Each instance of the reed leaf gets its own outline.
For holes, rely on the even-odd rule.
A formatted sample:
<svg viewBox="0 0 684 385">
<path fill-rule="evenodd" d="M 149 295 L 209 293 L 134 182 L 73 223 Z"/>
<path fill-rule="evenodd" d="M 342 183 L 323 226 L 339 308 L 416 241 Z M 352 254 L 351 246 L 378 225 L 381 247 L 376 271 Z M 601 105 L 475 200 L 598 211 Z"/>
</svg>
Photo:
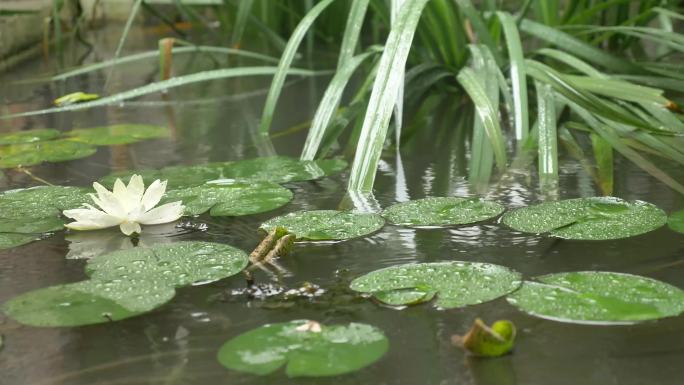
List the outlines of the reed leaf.
<svg viewBox="0 0 684 385">
<path fill-rule="evenodd" d="M 535 81 L 535 87 L 537 95 L 537 107 L 538 115 L 537 119 L 538 141 L 538 163 L 540 180 L 540 184 L 543 190 L 548 187 L 554 187 L 558 185 L 558 151 L 555 100 L 551 86 Z"/>
<path fill-rule="evenodd" d="M 349 13 L 346 24 L 337 65 L 338 69 L 343 68 L 348 61 L 352 60 L 355 54 L 364 20 L 367 12 L 368 6 L 370 0 L 353 0 Z"/>
<path fill-rule="evenodd" d="M 528 135 L 529 128 L 527 84 L 526 80 L 525 63 L 524 55 L 519 33 L 514 19 L 508 12 L 496 12 L 502 24 L 506 40 L 510 64 L 510 74 L 514 107 L 515 137 L 519 142 L 523 142 Z"/>
<path fill-rule="evenodd" d="M 238 5 L 235 21 L 231 38 L 231 47 L 238 48 L 241 44 L 242 38 L 254 4 L 254 0 L 241 0 Z"/>
<path fill-rule="evenodd" d="M 144 0 L 136 0 L 133 4 L 121 36 L 114 54 L 115 61 L 120 55 L 129 33 L 133 22 L 143 1 Z M 111 68 L 106 77 L 103 87 L 106 91 L 112 72 Z"/>
<path fill-rule="evenodd" d="M 597 134 L 593 133 L 590 135 L 597 172 L 596 173 L 597 181 L 602 194 L 606 196 L 613 196 L 614 180 L 614 164 L 613 149 L 610 143 Z"/>
</svg>

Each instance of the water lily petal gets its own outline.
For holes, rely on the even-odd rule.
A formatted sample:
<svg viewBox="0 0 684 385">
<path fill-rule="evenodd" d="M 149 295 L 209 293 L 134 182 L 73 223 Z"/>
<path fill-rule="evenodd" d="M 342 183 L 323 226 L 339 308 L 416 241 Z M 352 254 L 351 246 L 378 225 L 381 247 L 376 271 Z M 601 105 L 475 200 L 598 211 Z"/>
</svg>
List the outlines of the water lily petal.
<svg viewBox="0 0 684 385">
<path fill-rule="evenodd" d="M 172 222 L 178 219 L 183 215 L 184 207 L 181 201 L 175 201 L 177 202 L 168 203 L 153 209 L 139 216 L 138 221 L 145 225 L 151 225 Z"/>
<path fill-rule="evenodd" d="M 135 222 L 124 222 L 120 224 L 120 229 L 125 235 L 129 236 L 134 233 L 136 233 L 140 234 L 141 232 L 141 225 Z"/>
<path fill-rule="evenodd" d="M 121 219 L 99 210 L 95 209 L 90 206 L 90 208 L 85 208 L 66 210 L 62 213 L 67 217 L 73 219 L 80 223 L 87 223 L 89 227 L 98 228 L 105 228 L 117 225 L 121 222 Z M 65 225 L 70 228 L 72 224 Z"/>
<path fill-rule="evenodd" d="M 127 211 L 122 205 L 113 192 L 108 191 L 105 187 L 100 184 L 96 182 L 92 184 L 97 193 L 97 197 L 91 194 L 91 197 L 97 206 L 109 214 L 114 216 L 121 217 L 125 216 Z"/>
<path fill-rule="evenodd" d="M 143 196 L 145 190 L 144 186 L 144 182 L 142 176 L 136 174 L 136 175 L 131 176 L 127 188 L 128 196 L 131 201 L 139 204 Z"/>
<path fill-rule="evenodd" d="M 103 229 L 112 226 L 103 226 L 99 223 L 91 222 L 86 222 L 76 221 L 66 224 L 65 223 L 65 227 L 73 230 L 94 230 Z"/>
<path fill-rule="evenodd" d="M 167 181 L 155 180 L 147 189 L 144 194 L 142 198 L 142 204 L 145 210 L 150 210 L 159 203 L 166 190 Z"/>
</svg>

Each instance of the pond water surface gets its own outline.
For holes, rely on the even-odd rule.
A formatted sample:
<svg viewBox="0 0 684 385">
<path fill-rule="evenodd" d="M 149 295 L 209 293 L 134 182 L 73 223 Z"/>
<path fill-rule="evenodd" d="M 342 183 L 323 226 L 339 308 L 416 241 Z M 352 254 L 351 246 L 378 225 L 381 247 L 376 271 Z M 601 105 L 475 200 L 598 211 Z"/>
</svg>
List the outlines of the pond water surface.
<svg viewBox="0 0 684 385">
<path fill-rule="evenodd" d="M 279 261 L 290 273 L 280 284 L 296 288 L 309 281 L 328 291 L 319 298 L 285 302 L 258 299 L 231 292 L 245 288 L 245 279 L 239 275 L 210 284 L 180 289 L 172 302 L 148 314 L 115 323 L 73 328 L 38 328 L 23 326 L 0 314 L 0 330 L 5 342 L 0 354 L 0 385 L 231 384 L 499 385 L 593 385 L 682 384 L 681 364 L 684 359 L 684 316 L 628 326 L 607 327 L 567 324 L 534 318 L 513 308 L 502 298 L 485 304 L 439 312 L 428 304 L 397 311 L 355 297 L 344 290 L 350 279 L 367 272 L 401 263 L 457 260 L 490 262 L 510 267 L 528 277 L 549 273 L 584 270 L 607 270 L 648 276 L 684 288 L 684 236 L 666 228 L 624 240 L 591 242 L 557 240 L 512 231 L 494 220 L 470 226 L 435 229 L 411 229 L 388 225 L 374 235 L 337 243 L 299 243 L 292 254 Z M 298 156 L 307 131 L 283 132 L 311 118 L 327 79 L 292 81 L 281 99 L 271 147 L 252 139 L 270 78 L 212 82 L 174 90 L 166 100 L 155 95 L 120 106 L 0 121 L 2 132 L 48 127 L 66 129 L 121 123 L 148 123 L 171 127 L 175 137 L 122 146 L 102 147 L 90 158 L 32 168 L 35 174 L 56 184 L 84 185 L 115 170 L 242 159 L 273 154 Z M 226 370 L 216 360 L 216 352 L 226 340 L 263 324 L 308 318 L 327 323 L 363 322 L 381 328 L 390 340 L 390 352 L 376 363 L 355 373 L 332 378 L 288 379 L 281 370 L 265 378 Z M 465 177 L 467 154 L 453 130 L 423 130 L 405 147 L 399 160 L 392 150 L 384 155 L 374 194 L 381 208 L 408 199 L 446 195 L 473 196 Z M 44 240 L 0 252 L 0 303 L 30 290 L 84 279 L 83 260 L 73 259 L 84 249 L 116 250 L 129 241 L 116 230 L 73 236 L 60 232 Z M 212 240 L 251 251 L 261 238 L 256 228 L 266 219 L 299 209 L 338 209 L 343 199 L 348 172 L 317 181 L 285 184 L 296 193 L 293 202 L 273 212 L 237 218 L 194 217 L 184 229 L 166 226 L 144 232 L 143 241 Z M 101 92 L 105 71 L 57 85 L 10 83 L 45 71 L 38 59 L 1 78 L 0 109 L 3 114 L 46 107 L 58 95 L 79 90 Z M 478 316 L 489 322 L 509 318 L 519 329 L 515 353 L 498 359 L 474 359 L 450 344 L 450 335 L 464 333 Z M 650 201 L 669 212 L 684 207 L 684 199 L 622 159 L 616 166 L 615 197 Z M 534 171 L 487 188 L 487 196 L 512 208 L 541 202 Z M 565 158 L 561 169 L 559 197 L 569 198 L 599 195 L 592 180 L 575 161 Z M 143 84 L 157 77 L 154 60 L 114 70 L 107 91 L 111 92 Z M 2 190 L 38 184 L 25 174 L 9 171 L 1 183 Z M 155 47 L 155 38 L 136 30 L 125 49 L 130 52 Z M 109 57 L 117 34 L 99 33 L 92 36 L 99 43 L 95 57 Z M 211 67 L 211 62 L 198 57 L 177 61 L 176 70 L 185 73 Z M 257 273 L 256 283 L 270 283 L 267 274 Z M 681 178 L 683 171 L 663 165 Z"/>
</svg>

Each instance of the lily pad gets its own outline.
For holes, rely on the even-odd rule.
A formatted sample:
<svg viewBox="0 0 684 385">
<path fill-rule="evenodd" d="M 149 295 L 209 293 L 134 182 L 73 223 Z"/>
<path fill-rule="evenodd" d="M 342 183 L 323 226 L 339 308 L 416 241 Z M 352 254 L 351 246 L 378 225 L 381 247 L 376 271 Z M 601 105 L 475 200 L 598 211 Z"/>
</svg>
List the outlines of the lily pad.
<svg viewBox="0 0 684 385">
<path fill-rule="evenodd" d="M 6 249 L 16 247 L 27 244 L 40 239 L 40 235 L 36 234 L 9 233 L 8 233 L 0 233 L 0 249 Z"/>
<path fill-rule="evenodd" d="M 119 320 L 142 314 L 160 306 L 172 299 L 175 293 L 173 288 L 149 279 L 135 279 L 133 280 L 90 280 L 69 284 L 54 286 L 25 293 L 12 299 L 3 305 L 3 311 L 10 317 L 23 324 L 42 327 L 60 327 L 77 326 L 102 323 Z"/>
<path fill-rule="evenodd" d="M 30 130 L 7 133 L 0 135 L 0 145 L 14 144 L 36 142 L 48 140 L 56 138 L 62 135 L 60 131 L 53 129 L 33 129 L 35 130 Z"/>
<path fill-rule="evenodd" d="M 275 183 L 281 183 L 311 180 L 318 179 L 344 170 L 347 166 L 347 162 L 341 159 L 329 159 L 310 161 L 304 161 L 288 157 L 274 156 L 272 157 L 263 157 L 238 161 L 229 164 L 223 169 L 224 178 L 241 180 L 260 181 L 267 181 Z"/>
<path fill-rule="evenodd" d="M 684 210 L 681 210 L 670 215 L 669 219 L 668 220 L 668 224 L 669 228 L 675 231 L 682 233 L 684 233 Z"/>
<path fill-rule="evenodd" d="M 150 139 L 165 137 L 170 136 L 170 129 L 158 126 L 135 124 L 121 124 L 101 127 L 77 129 L 66 132 L 65 135 L 76 141 L 101 146 L 128 144 Z"/>
<path fill-rule="evenodd" d="M 627 274 L 608 272 L 586 271 L 545 275 L 537 278 L 533 281 L 525 281 L 518 291 L 508 296 L 508 302 L 529 314 L 542 318 L 563 322 L 589 324 L 626 324 L 678 315 L 684 312 L 684 291 L 667 283 L 644 277 Z"/>
<path fill-rule="evenodd" d="M 168 189 L 177 189 L 202 185 L 209 181 L 221 178 L 223 167 L 229 163 L 214 163 L 186 166 L 175 166 L 158 169 L 128 170 L 111 174 L 102 178 L 99 182 L 108 188 L 112 188 L 117 178 L 124 180 L 128 180 L 133 175 L 142 175 L 145 185 L 149 185 L 155 180 L 166 180 Z"/>
<path fill-rule="evenodd" d="M 86 143 L 75 142 L 68 140 L 52 140 L 32 143 L 21 143 L 4 146 L 0 146 L 0 167 L 5 168 L 13 168 L 19 166 L 27 166 L 39 164 L 45 162 L 58 162 L 88 157 L 96 152 L 96 147 Z"/>
<path fill-rule="evenodd" d="M 398 225 L 411 226 L 443 226 L 468 224 L 483 221 L 497 216 L 504 211 L 504 207 L 496 202 L 485 201 L 478 198 L 473 199 L 454 197 L 431 197 L 392 205 L 383 211 L 382 215 L 390 222 Z"/>
<path fill-rule="evenodd" d="M 347 325 L 321 325 L 312 321 L 298 320 L 289 322 L 265 325 L 242 334 L 225 343 L 218 352 L 218 361 L 224 366 L 233 370 L 260 375 L 267 375 L 286 365 L 285 371 L 288 377 L 312 377 L 333 376 L 356 371 L 371 364 L 383 356 L 388 350 L 389 342 L 380 330 L 370 325 L 359 323 L 351 323 Z"/>
<path fill-rule="evenodd" d="M 407 305 L 427 301 L 436 296 L 435 306 L 447 309 L 482 303 L 505 295 L 517 289 L 521 282 L 521 275 L 513 270 L 498 265 L 486 263 L 453 261 L 444 262 L 409 264 L 390 267 L 374 271 L 353 280 L 350 285 L 351 289 L 359 292 L 372 294 L 377 300 L 393 305 Z M 422 292 L 423 296 L 419 297 Z"/>
<path fill-rule="evenodd" d="M 247 266 L 248 258 L 245 252 L 228 245 L 206 242 L 178 242 L 170 244 L 155 244 L 148 248 L 137 247 L 132 249 L 97 256 L 89 260 L 86 269 L 86 273 L 96 280 L 125 280 L 130 279 L 143 280 L 150 279 L 174 287 L 180 287 L 195 284 L 211 282 L 237 274 Z"/>
<path fill-rule="evenodd" d="M 652 231 L 664 225 L 667 220 L 666 214 L 660 209 L 654 205 L 643 201 L 626 201 L 619 198 L 609 197 L 592 197 L 590 198 L 581 198 L 545 203 L 519 209 L 506 213 L 503 217 L 503 223 L 518 231 L 538 234 L 545 233 L 559 238 L 583 240 L 601 240 L 625 238 L 638 235 Z"/>
<path fill-rule="evenodd" d="M 384 226 L 384 219 L 377 214 L 330 210 L 316 210 L 312 211 L 299 211 L 273 218 L 264 223 L 259 227 L 268 233 L 278 227 L 282 227 L 296 236 L 297 240 L 343 240 L 371 234 Z"/>
<path fill-rule="evenodd" d="M 185 215 L 198 215 L 208 211 L 213 216 L 238 216 L 255 214 L 270 211 L 281 207 L 293 199 L 293 195 L 291 191 L 277 184 L 266 182 L 226 182 L 224 183 L 206 184 L 200 186 L 171 190 L 166 193 L 162 203 L 182 200 L 185 207 Z"/>
</svg>

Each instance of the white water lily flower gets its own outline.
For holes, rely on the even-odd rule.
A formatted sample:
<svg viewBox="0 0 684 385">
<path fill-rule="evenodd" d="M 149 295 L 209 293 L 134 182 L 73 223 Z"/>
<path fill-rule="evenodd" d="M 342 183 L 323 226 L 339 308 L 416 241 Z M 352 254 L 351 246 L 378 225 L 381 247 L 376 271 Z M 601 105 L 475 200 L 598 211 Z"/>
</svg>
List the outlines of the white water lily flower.
<svg viewBox="0 0 684 385">
<path fill-rule="evenodd" d="M 141 225 L 150 225 L 161 224 L 175 221 L 183 215 L 184 207 L 180 201 L 170 203 L 154 208 L 160 201 L 165 192 L 167 181 L 156 180 L 145 190 L 143 179 L 138 175 L 133 175 L 127 187 L 121 179 L 117 179 L 111 192 L 97 182 L 92 184 L 97 194 L 89 194 L 99 209 L 89 204 L 84 204 L 84 208 L 66 210 L 62 213 L 67 217 L 77 220 L 65 225 L 68 229 L 81 230 L 93 230 L 111 227 L 118 225 L 125 235 L 130 235 L 134 233 L 141 233 Z"/>
</svg>

